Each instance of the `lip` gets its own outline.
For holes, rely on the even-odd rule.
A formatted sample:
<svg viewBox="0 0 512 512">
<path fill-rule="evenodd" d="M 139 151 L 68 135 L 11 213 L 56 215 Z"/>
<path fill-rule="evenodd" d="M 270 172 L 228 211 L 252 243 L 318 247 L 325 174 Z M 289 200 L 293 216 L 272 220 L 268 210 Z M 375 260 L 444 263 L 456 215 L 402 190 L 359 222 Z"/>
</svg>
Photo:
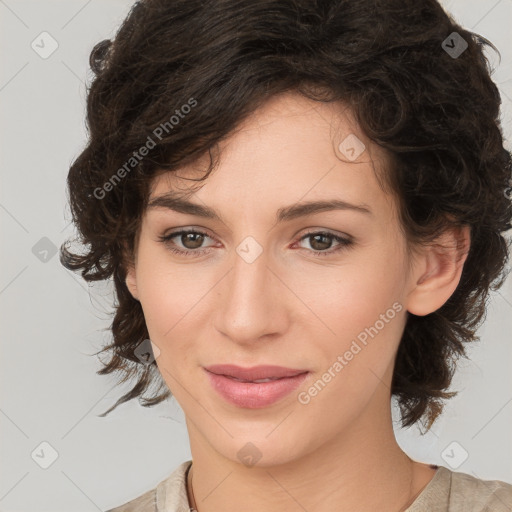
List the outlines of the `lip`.
<svg viewBox="0 0 512 512">
<path fill-rule="evenodd" d="M 214 374 L 234 377 L 243 380 L 256 380 L 268 378 L 275 378 L 292 377 L 308 371 L 304 369 L 295 369 L 273 365 L 262 365 L 246 368 L 230 364 L 219 364 L 206 367 L 204 368 L 208 371 Z"/>
<path fill-rule="evenodd" d="M 205 368 L 205 371 L 214 390 L 223 398 L 230 403 L 238 407 L 250 409 L 257 409 L 266 407 L 271 405 L 288 395 L 302 384 L 309 374 L 309 371 L 304 371 L 287 369 L 281 367 L 263 367 L 267 373 L 285 370 L 293 375 L 281 377 L 270 381 L 261 383 L 245 382 L 238 381 L 229 376 L 213 373 Z M 259 370 L 251 369 L 256 377 L 252 378 L 256 380 L 273 377 L 261 376 L 261 366 Z M 249 374 L 245 371 L 244 375 Z"/>
</svg>

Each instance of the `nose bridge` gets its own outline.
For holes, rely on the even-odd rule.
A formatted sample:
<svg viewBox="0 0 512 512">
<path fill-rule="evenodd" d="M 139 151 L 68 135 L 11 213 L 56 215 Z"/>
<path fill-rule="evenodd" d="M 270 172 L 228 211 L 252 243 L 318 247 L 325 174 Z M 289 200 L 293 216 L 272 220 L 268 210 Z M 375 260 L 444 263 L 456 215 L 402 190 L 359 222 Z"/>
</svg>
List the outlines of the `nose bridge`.
<svg viewBox="0 0 512 512">
<path fill-rule="evenodd" d="M 217 308 L 217 329 L 235 341 L 242 342 L 256 341 L 262 336 L 276 332 L 278 328 L 278 319 L 282 312 L 279 307 L 279 290 L 282 286 L 271 269 L 271 260 L 269 250 L 264 248 L 255 238 L 248 236 L 236 247 L 233 257 L 233 267 L 222 290 L 219 304 Z"/>
</svg>

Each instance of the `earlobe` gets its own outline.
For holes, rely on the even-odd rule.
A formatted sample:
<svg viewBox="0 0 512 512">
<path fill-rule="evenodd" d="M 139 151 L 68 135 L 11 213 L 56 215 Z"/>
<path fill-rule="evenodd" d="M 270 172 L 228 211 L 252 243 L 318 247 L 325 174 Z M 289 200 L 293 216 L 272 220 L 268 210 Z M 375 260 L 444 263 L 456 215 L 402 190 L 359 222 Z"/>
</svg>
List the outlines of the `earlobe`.
<svg viewBox="0 0 512 512">
<path fill-rule="evenodd" d="M 442 307 L 455 291 L 460 281 L 464 264 L 467 258 L 470 246 L 470 226 L 452 228 L 446 231 L 432 244 L 423 249 L 415 266 L 415 271 L 411 274 L 412 280 L 412 289 L 407 296 L 407 310 L 411 313 L 421 317 L 433 312 Z"/>
</svg>

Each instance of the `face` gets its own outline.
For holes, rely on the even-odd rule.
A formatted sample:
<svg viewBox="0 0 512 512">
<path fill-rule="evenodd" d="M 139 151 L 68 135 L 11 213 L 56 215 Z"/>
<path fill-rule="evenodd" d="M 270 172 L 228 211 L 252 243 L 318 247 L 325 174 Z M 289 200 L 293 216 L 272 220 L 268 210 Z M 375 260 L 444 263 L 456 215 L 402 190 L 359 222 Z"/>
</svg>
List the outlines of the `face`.
<svg viewBox="0 0 512 512">
<path fill-rule="evenodd" d="M 405 240 L 397 216 L 395 199 L 382 190 L 374 171 L 386 165 L 386 155 L 360 132 L 346 108 L 314 102 L 292 93 L 275 97 L 257 111 L 221 147 L 220 164 L 201 186 L 181 178 L 198 178 L 200 164 L 155 178 L 149 201 L 195 186 L 187 201 L 214 210 L 219 219 L 171 210 L 161 198 L 143 217 L 135 263 L 126 280 L 131 292 L 141 303 L 151 340 L 160 352 L 156 361 L 166 383 L 185 413 L 192 443 L 207 445 L 226 458 L 239 462 L 244 450 L 258 450 L 262 465 L 283 463 L 307 454 L 351 431 L 359 420 L 376 426 L 389 404 L 389 388 L 395 354 L 405 324 L 408 295 L 412 285 Z M 306 372 L 278 398 L 262 384 L 245 384 L 245 392 L 231 389 L 231 401 L 218 392 L 204 367 L 228 363 L 246 368 L 261 365 L 276 365 Z M 337 209 L 302 210 L 301 215 L 278 215 L 281 210 L 316 201 L 341 201 Z M 270 400 L 251 400 L 251 385 Z"/>
</svg>

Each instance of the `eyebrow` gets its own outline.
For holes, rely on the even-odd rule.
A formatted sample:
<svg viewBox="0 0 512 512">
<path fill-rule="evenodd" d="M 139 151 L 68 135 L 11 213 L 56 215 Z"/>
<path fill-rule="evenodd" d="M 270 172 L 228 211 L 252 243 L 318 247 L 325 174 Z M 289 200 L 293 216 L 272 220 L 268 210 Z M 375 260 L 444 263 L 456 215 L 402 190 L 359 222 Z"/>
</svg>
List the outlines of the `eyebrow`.
<svg viewBox="0 0 512 512">
<path fill-rule="evenodd" d="M 372 215 L 370 208 L 364 204 L 355 205 L 339 199 L 332 199 L 328 200 L 320 200 L 298 203 L 285 207 L 279 208 L 276 213 L 276 222 L 288 221 L 305 216 L 325 211 L 340 210 L 350 210 L 366 214 Z M 224 222 L 218 213 L 213 209 L 209 207 L 191 202 L 186 199 L 179 197 L 173 191 L 168 193 L 155 197 L 149 201 L 147 209 L 158 208 L 166 208 L 181 213 L 193 215 L 219 221 Z"/>
</svg>

